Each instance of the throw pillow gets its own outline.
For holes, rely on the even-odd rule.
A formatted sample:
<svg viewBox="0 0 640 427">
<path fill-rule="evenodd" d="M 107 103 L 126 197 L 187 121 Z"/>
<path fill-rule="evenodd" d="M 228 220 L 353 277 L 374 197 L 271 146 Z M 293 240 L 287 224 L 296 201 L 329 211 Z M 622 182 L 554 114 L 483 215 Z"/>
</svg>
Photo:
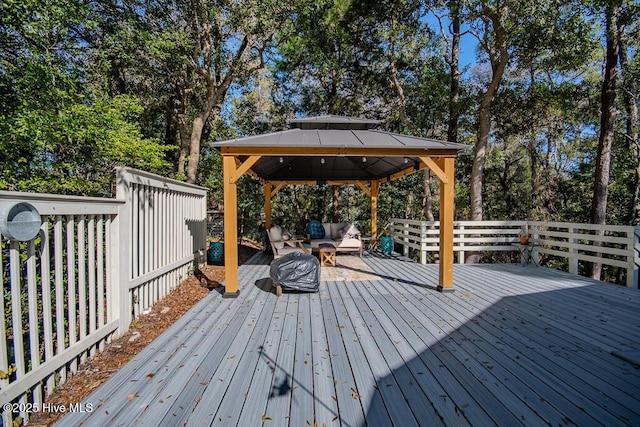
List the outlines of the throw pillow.
<svg viewBox="0 0 640 427">
<path fill-rule="evenodd" d="M 355 224 L 356 223 L 351 223 L 349 224 L 348 224 L 340 230 L 340 234 L 342 238 L 356 238 L 359 233 L 360 235 L 360 233 Z"/>
<path fill-rule="evenodd" d="M 283 240 L 282 230 L 280 226 L 276 225 L 275 225 L 270 228 L 270 236 L 273 241 L 279 241 Z"/>
<path fill-rule="evenodd" d="M 319 221 L 313 220 L 308 224 L 307 229 L 307 231 L 311 238 L 312 239 L 321 239 L 325 237 L 325 231 L 323 225 Z"/>
<path fill-rule="evenodd" d="M 347 223 L 331 223 L 330 227 L 331 229 L 331 236 L 330 238 L 334 240 L 337 239 L 341 238 L 339 231 L 341 229 L 348 225 Z"/>
</svg>

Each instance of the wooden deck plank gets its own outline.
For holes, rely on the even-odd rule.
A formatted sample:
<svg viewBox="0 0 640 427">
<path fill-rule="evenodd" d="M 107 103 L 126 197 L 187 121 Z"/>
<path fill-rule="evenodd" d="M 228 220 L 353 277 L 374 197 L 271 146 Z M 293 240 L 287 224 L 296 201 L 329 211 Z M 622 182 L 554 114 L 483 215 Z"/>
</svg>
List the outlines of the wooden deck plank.
<svg viewBox="0 0 640 427">
<path fill-rule="evenodd" d="M 586 340 L 589 341 L 591 336 L 599 337 L 604 333 L 608 333 L 615 325 L 610 324 L 612 322 L 589 324 L 583 321 L 585 317 L 589 316 L 589 312 L 582 314 L 577 311 L 565 310 L 569 312 L 561 317 L 546 313 L 545 308 L 551 304 L 541 300 L 530 306 L 529 310 L 521 310 L 518 312 L 525 316 L 528 315 L 529 322 L 519 322 L 525 326 L 532 324 L 541 324 L 541 328 L 536 333 L 544 333 L 552 343 L 555 336 L 562 344 L 572 337 L 587 337 Z M 591 352 L 584 352 L 581 357 L 592 358 L 593 363 L 602 361 L 602 356 L 595 357 Z M 596 346 L 589 347 L 599 354 L 603 349 L 596 342 Z M 617 306 L 611 306 L 606 309 L 611 312 L 618 310 Z M 584 335 L 585 328 L 591 331 L 591 335 Z M 576 340 L 576 345 L 581 345 L 582 349 L 585 344 Z M 555 294 L 549 299 L 556 299 Z M 537 299 L 537 294 L 532 296 Z M 575 331 L 575 335 L 570 332 Z M 552 323 L 549 319 L 553 319 Z"/>
<path fill-rule="evenodd" d="M 598 377 L 604 371 L 608 371 L 607 379 L 612 379 L 610 362 L 613 357 L 607 352 L 603 352 L 597 348 L 586 345 L 586 341 L 575 341 L 571 335 L 561 336 L 554 340 L 553 324 L 549 324 L 542 316 L 528 314 L 527 310 L 518 310 L 516 316 L 510 313 L 516 310 L 507 306 L 499 314 L 502 320 L 516 326 L 509 329 L 518 329 L 517 333 L 505 332 L 516 338 L 519 342 L 509 341 L 510 348 L 520 348 L 521 356 L 519 363 L 531 365 L 531 369 L 537 371 L 537 375 L 565 396 L 576 394 L 575 400 L 585 405 L 590 405 L 598 420 L 616 423 L 614 416 L 629 420 L 639 415 L 633 411 L 626 408 L 633 408 L 633 402 L 638 399 L 627 395 L 625 391 L 630 384 L 625 387 L 619 388 Z M 590 358 L 594 364 L 585 364 L 583 355 L 572 364 L 573 359 L 568 355 L 578 354 L 593 355 L 601 353 L 599 357 Z M 582 326 L 575 323 L 576 336 L 580 336 L 579 330 Z M 620 375 L 625 376 L 629 374 L 623 371 Z M 487 318 L 491 313 L 484 313 Z M 555 375 L 548 375 L 551 371 Z M 535 325 L 542 322 L 541 326 Z"/>
<path fill-rule="evenodd" d="M 365 418 L 361 400 L 357 398 L 357 386 L 347 351 L 340 330 L 345 327 L 339 321 L 328 288 L 332 286 L 332 282 L 321 282 L 319 291 L 322 308 L 323 318 L 330 358 L 331 368 L 335 386 L 335 402 L 339 411 L 339 421 L 341 425 L 352 427 L 364 425 Z"/>
<path fill-rule="evenodd" d="M 168 378 L 151 378 L 157 386 L 157 391 L 154 397 L 158 402 L 164 402 L 156 410 L 143 418 L 156 425 L 178 424 L 188 410 L 189 414 L 198 403 L 209 384 L 216 368 L 235 342 L 235 336 L 243 330 L 243 317 L 250 316 L 252 312 L 259 309 L 259 305 L 254 299 L 248 299 L 246 303 L 241 304 L 234 301 L 227 308 L 227 316 L 233 313 L 231 317 L 222 316 L 216 324 L 203 323 L 202 328 L 210 331 L 202 340 L 192 346 L 188 347 L 189 352 L 187 357 L 177 365 L 167 366 Z M 210 351 L 213 347 L 217 351 Z"/>
<path fill-rule="evenodd" d="M 230 321 L 221 325 L 225 329 L 221 332 L 222 338 L 215 346 L 210 346 L 206 359 L 198 366 L 198 370 L 191 376 L 188 392 L 182 392 L 180 398 L 173 402 L 163 421 L 163 425 L 175 425 L 186 415 L 197 424 L 223 420 L 228 414 L 220 412 L 220 408 L 225 396 L 231 396 L 232 402 L 238 402 L 238 394 L 229 393 L 230 388 L 237 385 L 238 378 L 242 379 L 242 375 L 236 377 L 239 362 L 246 350 L 255 330 L 254 328 L 265 303 L 263 299 L 257 298 L 258 292 L 253 285 L 242 285 L 242 280 L 239 276 L 239 289 L 247 296 L 246 300 L 249 304 L 239 304 L 238 312 L 229 311 Z"/>
<path fill-rule="evenodd" d="M 519 325 L 521 322 L 522 321 L 518 319 L 514 319 L 516 320 L 516 323 L 515 324 Z M 494 287 L 495 287 L 495 281 L 492 280 L 491 282 L 491 286 Z M 506 320 L 504 319 L 503 319 L 501 320 Z M 483 324 L 485 323 L 484 321 Z M 468 316 L 467 317 L 468 319 Z"/>
<path fill-rule="evenodd" d="M 155 358 L 146 363 L 141 360 L 132 361 L 138 368 L 133 370 L 123 371 L 123 377 L 115 376 L 104 385 L 108 391 L 107 398 L 98 397 L 92 402 L 98 402 L 93 418 L 97 424 L 109 423 L 121 416 L 132 416 L 141 414 L 157 394 L 150 379 L 154 378 L 158 381 L 162 381 L 174 376 L 175 372 L 198 344 L 206 340 L 209 331 L 204 331 L 196 324 L 190 324 L 192 333 L 183 335 L 187 339 L 176 345 L 166 345 L 165 350 L 161 349 L 156 352 Z M 61 420 L 62 426 L 67 422 L 75 426 L 74 418 L 79 418 L 83 415 L 73 412 Z M 174 340 L 180 340 L 180 335 L 171 333 Z M 215 339 L 218 335 L 209 336 Z M 134 399 L 143 398 L 134 402 Z M 90 395 L 89 399 L 93 399 Z"/>
<path fill-rule="evenodd" d="M 420 325 L 411 324 L 405 315 L 406 311 L 393 296 L 387 287 L 382 288 L 370 282 L 365 283 L 371 295 L 370 303 L 374 303 L 381 309 L 381 313 L 376 316 L 381 326 L 386 332 L 405 362 L 406 369 L 412 372 L 416 381 L 422 388 L 427 397 L 427 401 L 432 405 L 438 416 L 446 425 L 452 425 L 461 426 L 470 425 L 461 412 L 457 410 L 454 402 L 448 395 L 454 386 L 446 381 L 451 377 L 442 375 L 442 368 L 433 364 L 428 364 L 423 360 L 431 350 L 425 346 L 420 346 L 420 338 L 416 332 L 424 327 Z M 441 380 L 447 387 L 442 387 Z"/>
<path fill-rule="evenodd" d="M 533 392 L 520 378 L 517 374 L 506 368 L 502 365 L 514 366 L 519 364 L 518 359 L 520 355 L 516 354 L 514 359 L 508 359 L 500 351 L 503 346 L 499 340 L 495 340 L 485 335 L 481 336 L 471 335 L 466 325 L 447 333 L 447 337 L 440 341 L 452 350 L 459 362 L 463 364 L 488 391 L 487 395 L 493 395 L 495 400 L 500 401 L 525 424 L 532 425 L 543 424 L 551 419 L 555 420 L 558 424 L 562 424 L 562 415 L 549 409 L 543 397 Z M 443 295 L 444 299 L 450 299 L 446 304 L 434 304 L 429 306 L 436 318 L 451 318 L 455 321 L 459 321 L 454 310 L 459 304 L 451 299 L 449 295 Z M 491 341 L 492 351 L 488 354 L 482 351 L 482 342 Z M 410 302 L 420 309 L 420 301 L 414 300 Z M 519 374 L 524 375 L 524 371 L 520 370 Z"/>
<path fill-rule="evenodd" d="M 280 299 L 260 288 L 255 281 L 268 276 L 268 256 L 261 254 L 239 270 L 240 298 L 224 301 L 217 295 L 208 296 L 86 400 L 97 407 L 92 414 L 69 413 L 59 425 L 107 425 L 209 424 L 218 425 L 344 425 L 460 425 L 577 424 L 640 425 L 640 371 L 631 364 L 610 354 L 613 350 L 638 349 L 640 292 L 546 269 L 505 265 L 455 265 L 453 294 L 433 291 L 438 281 L 437 266 L 426 266 L 400 258 L 380 258 L 367 255 L 350 265 L 366 264 L 376 273 L 355 270 L 343 280 L 322 282 L 318 294 L 285 293 Z"/>
<path fill-rule="evenodd" d="M 310 294 L 310 314 L 312 336 L 311 349 L 313 376 L 314 410 L 314 421 L 313 425 L 322 426 L 324 425 L 329 426 L 336 422 L 339 418 L 339 414 L 333 373 L 331 363 L 331 356 L 325 326 L 320 293 Z"/>
<path fill-rule="evenodd" d="M 255 405 L 258 401 L 248 401 L 248 393 L 255 376 L 262 377 L 262 371 L 267 372 L 271 370 L 262 357 L 265 341 L 272 321 L 276 298 L 260 293 L 256 300 L 261 301 L 262 309 L 255 317 L 248 319 L 249 323 L 245 323 L 245 328 L 251 330 L 251 334 L 245 346 L 238 353 L 236 365 L 230 378 L 229 385 L 225 392 L 225 396 L 233 396 L 233 398 L 223 398 L 215 416 L 215 424 L 220 423 L 224 425 L 237 425 L 245 405 L 247 411 L 256 411 Z M 229 355 L 230 362 L 232 357 L 236 353 Z M 234 339 L 240 341 L 240 335 Z M 260 402 L 264 402 L 264 394 Z M 206 416 L 202 421 L 207 421 Z"/>
<path fill-rule="evenodd" d="M 179 412 L 176 408 L 194 406 L 197 399 L 210 372 L 211 366 L 215 366 L 221 356 L 222 351 L 210 352 L 211 347 L 220 350 L 228 348 L 232 340 L 233 331 L 239 331 L 242 327 L 242 322 L 239 318 L 246 314 L 254 304 L 249 302 L 240 303 L 233 301 L 226 306 L 225 315 L 217 318 L 217 322 L 213 324 L 206 320 L 199 328 L 202 334 L 196 342 L 185 343 L 181 346 L 185 357 L 167 362 L 161 372 L 150 377 L 149 382 L 150 391 L 144 391 L 145 403 L 156 402 L 161 403 L 156 409 L 149 414 L 140 414 L 156 425 L 160 424 L 162 419 L 167 416 L 172 417 L 174 413 Z M 127 423 L 135 421 L 123 415 L 117 418 Z M 236 313 L 241 315 L 236 317 L 229 317 L 229 313 Z"/>
<path fill-rule="evenodd" d="M 369 292 L 370 288 L 366 286 L 369 282 L 357 282 L 350 286 L 346 287 L 352 296 L 358 307 L 364 323 L 368 328 L 372 337 L 375 341 L 385 362 L 383 376 L 389 372 L 393 372 L 393 378 L 418 425 L 426 425 L 433 426 L 444 425 L 443 421 L 420 385 L 419 376 L 423 374 L 415 371 L 415 364 L 409 363 L 417 356 L 413 352 L 405 358 L 400 351 L 399 347 L 408 347 L 407 343 L 395 327 L 395 323 L 402 323 L 404 319 L 396 318 L 392 321 L 386 322 L 387 315 L 376 302 L 374 296 Z M 397 419 L 391 415 L 394 422 L 404 425 L 408 425 L 405 420 Z M 380 382 L 378 387 L 389 387 L 393 385 Z M 386 403 L 389 398 L 383 395 Z"/>
<path fill-rule="evenodd" d="M 358 286 L 359 282 L 341 283 L 336 283 L 336 287 L 347 310 L 348 315 L 352 320 L 354 330 L 362 347 L 365 358 L 360 361 L 368 364 L 376 381 L 376 387 L 381 395 L 393 424 L 407 426 L 419 424 L 412 411 L 395 376 L 386 374 L 391 370 L 385 358 L 384 351 L 389 350 L 388 346 L 381 347 L 378 339 L 373 336 L 373 331 L 368 328 L 366 309 L 368 307 L 364 299 L 357 293 L 351 294 L 348 288 Z M 401 380 L 410 381 L 403 371 Z"/>
<path fill-rule="evenodd" d="M 493 326 L 485 312 L 480 320 L 468 322 L 465 326 L 450 336 L 468 350 L 469 354 L 475 352 L 475 357 L 481 360 L 490 370 L 492 375 L 512 391 L 512 395 L 517 397 L 539 415 L 548 423 L 555 425 L 563 424 L 569 418 L 581 425 L 591 424 L 596 421 L 577 408 L 567 411 L 566 407 L 572 404 L 564 395 L 531 373 L 523 356 L 523 352 L 509 342 L 505 341 L 503 330 Z M 556 409 L 558 405 L 565 408 L 564 413 Z M 452 306 L 459 310 L 461 306 Z M 501 319 L 504 328 L 508 328 Z"/>
<path fill-rule="evenodd" d="M 617 310 L 619 305 L 610 303 L 599 297 L 601 288 L 606 285 L 584 278 L 565 277 L 561 280 L 549 280 L 538 276 L 538 272 L 542 272 L 547 269 L 539 268 L 533 269 L 529 268 L 532 284 L 527 286 L 526 291 L 529 296 L 520 302 L 514 299 L 514 303 L 521 303 L 529 306 L 543 309 L 547 318 L 557 317 L 563 320 L 563 324 L 571 322 L 566 321 L 569 314 L 583 326 L 582 330 L 587 334 L 591 330 L 590 325 L 600 330 L 601 322 L 611 322 L 607 329 L 609 334 L 607 339 L 615 340 L 622 338 L 630 339 L 635 342 L 640 341 L 640 331 L 627 328 L 628 322 L 633 320 L 632 311 Z M 513 274 L 514 280 L 504 280 L 490 284 L 494 290 L 500 290 L 500 295 L 508 295 L 514 286 L 514 281 L 519 287 L 523 286 L 517 283 L 517 275 Z M 545 292 L 552 292 L 565 289 L 565 292 L 555 292 L 552 298 L 548 298 Z M 595 339 L 600 340 L 604 337 L 600 335 L 593 335 Z M 632 292 L 626 292 L 631 295 L 635 293 L 632 289 L 621 288 Z M 506 271 L 501 277 L 509 276 Z M 581 313 L 584 315 L 578 317 L 575 313 Z M 538 306 L 544 303 L 544 307 Z M 616 306 L 616 310 L 610 309 Z M 606 345 L 607 341 L 602 342 Z"/>
<path fill-rule="evenodd" d="M 238 426 L 246 426 L 259 425 L 265 421 L 270 421 L 266 411 L 268 401 L 272 392 L 271 386 L 273 382 L 275 372 L 278 368 L 275 364 L 275 360 L 268 356 L 277 354 L 280 343 L 284 325 L 284 319 L 286 314 L 287 298 L 278 298 L 271 294 L 265 297 L 276 299 L 274 309 L 271 315 L 271 321 L 268 332 L 261 349 L 260 359 L 258 363 L 260 368 L 255 374 L 249 390 L 247 394 L 245 405 L 238 421 Z"/>
<path fill-rule="evenodd" d="M 486 399 L 482 397 L 492 395 L 492 388 L 497 385 L 479 379 L 474 368 L 475 360 L 469 355 L 461 351 L 459 347 L 447 340 L 447 335 L 455 330 L 456 326 L 452 326 L 434 312 L 434 317 L 429 318 L 423 309 L 412 304 L 413 298 L 409 299 L 402 295 L 401 282 L 390 281 L 389 286 L 394 287 L 397 291 L 404 310 L 414 316 L 417 323 L 424 326 L 422 330 L 426 339 L 425 344 L 432 348 L 439 363 L 448 369 L 465 391 L 455 396 L 450 396 L 456 403 L 457 410 L 462 412 L 471 411 L 468 415 L 470 423 L 474 425 L 485 425 L 489 424 L 506 425 L 518 425 L 522 424 L 521 418 L 509 410 L 501 399 Z M 434 292 L 422 296 L 423 300 L 440 300 L 444 295 Z M 438 304 L 434 302 L 430 310 L 438 309 Z M 451 320 L 449 313 L 443 313 L 447 320 Z M 391 270 L 385 272 L 391 274 Z M 481 407 L 482 411 L 478 411 Z"/>
<path fill-rule="evenodd" d="M 363 408 L 365 411 L 366 422 L 374 420 L 382 425 L 391 425 L 391 420 L 380 392 L 376 385 L 376 380 L 372 373 L 371 369 L 367 362 L 366 353 L 360 342 L 360 338 L 356 332 L 354 323 L 358 319 L 353 319 L 349 314 L 344 301 L 340 298 L 340 294 L 336 288 L 340 282 L 326 282 L 339 326 L 339 331 L 344 344 L 355 382 L 355 386 L 352 390 L 352 398 L 360 400 Z"/>
<path fill-rule="evenodd" d="M 313 378 L 313 358 L 311 352 L 312 347 L 311 344 L 312 336 L 310 314 L 310 296 L 306 293 L 299 295 L 298 314 L 296 330 L 293 370 L 292 375 L 296 380 L 296 384 L 292 386 L 291 397 L 290 425 L 296 426 L 313 425 L 314 419 L 314 401 Z"/>
<path fill-rule="evenodd" d="M 275 361 L 274 365 L 276 369 L 271 386 L 271 391 L 265 413 L 275 425 L 288 425 L 291 405 L 291 390 L 296 384 L 296 380 L 293 374 L 293 370 L 295 347 L 295 342 L 299 308 L 298 298 L 294 294 L 285 293 L 279 298 L 286 298 L 288 302 L 284 316 L 283 330 L 281 335 L 281 339 L 275 355 L 267 355 Z"/>
<path fill-rule="evenodd" d="M 511 319 L 516 326 L 520 327 L 522 322 L 523 323 L 521 318 L 517 318 L 515 319 Z M 601 392 L 600 387 L 596 386 L 594 388 L 593 384 L 590 384 L 591 389 L 595 391 L 596 393 L 599 388 Z M 495 290 L 496 284 L 496 283 L 493 279 L 490 284 L 491 288 Z M 561 367 L 563 368 L 558 368 L 560 373 L 564 373 L 566 368 L 566 366 Z M 615 394 L 620 398 L 625 399 L 624 396 L 619 393 Z M 582 373 L 582 375 L 588 377 L 589 373 L 586 371 Z M 531 336 L 539 336 L 539 334 L 533 333 L 532 332 Z M 594 394 L 593 397 L 597 402 L 597 394 Z M 468 319 L 469 317 L 468 312 L 466 315 L 465 313 L 465 318 Z M 624 412 L 623 408 L 619 408 L 622 412 L 620 413 L 624 414 Z M 607 414 L 599 414 L 602 416 L 607 417 Z M 525 348 L 529 350 L 530 350 L 530 345 L 529 345 Z M 474 324 L 471 322 L 467 322 L 467 325 Z M 599 385 L 600 386 L 602 386 L 602 383 L 595 383 Z M 478 288 L 478 286 L 474 286 L 474 290 Z M 583 387 L 586 382 L 582 380 L 583 385 Z M 551 366 L 546 369 L 552 369 L 553 367 Z M 486 313 L 483 315 L 485 319 L 486 317 Z M 483 320 L 482 324 L 487 324 Z M 514 366 L 513 362 L 512 364 L 508 366 Z M 548 377 L 548 371 L 544 372 L 546 373 Z M 474 285 L 478 285 L 477 281 Z M 598 365 L 602 365 L 601 361 Z M 582 386 L 579 390 L 583 390 Z M 617 404 L 613 403 L 612 405 L 614 406 Z M 507 319 L 503 318 L 502 318 L 503 321 Z M 627 402 L 628 404 L 632 402 Z M 633 416 L 634 415 L 628 414 L 629 415 Z M 592 421 L 590 422 L 593 422 L 593 418 Z M 475 277 L 478 275 L 474 276 Z M 594 365 L 589 365 L 592 366 Z"/>
<path fill-rule="evenodd" d="M 220 320 L 219 313 L 221 306 L 227 306 L 218 293 L 213 292 L 173 325 L 130 362 L 131 370 L 121 370 L 103 385 L 107 398 L 95 396 L 96 407 L 91 417 L 98 423 L 108 423 L 121 417 L 137 416 L 146 409 L 156 394 L 154 384 L 163 383 L 163 379 L 172 378 L 177 370 L 181 367 L 200 343 L 206 341 L 207 336 L 217 340 L 217 333 L 204 326 L 208 320 Z M 76 425 L 77 419 L 81 419 L 84 415 L 73 412 L 61 420 L 60 424 Z M 90 395 L 88 399 L 94 399 Z"/>
</svg>

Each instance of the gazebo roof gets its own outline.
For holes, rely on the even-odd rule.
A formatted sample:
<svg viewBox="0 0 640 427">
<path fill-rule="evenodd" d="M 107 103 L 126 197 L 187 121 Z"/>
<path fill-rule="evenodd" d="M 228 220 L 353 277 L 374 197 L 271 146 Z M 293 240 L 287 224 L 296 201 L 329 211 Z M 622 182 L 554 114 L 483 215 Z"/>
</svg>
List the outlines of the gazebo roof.
<svg viewBox="0 0 640 427">
<path fill-rule="evenodd" d="M 235 154 L 242 161 L 252 155 L 262 156 L 250 169 L 259 177 L 268 181 L 359 181 L 384 180 L 401 173 L 405 175 L 408 171 L 422 169 L 425 165 L 421 160 L 421 156 L 455 156 L 458 150 L 468 148 L 467 145 L 431 139 L 397 134 L 376 129 L 380 125 L 381 121 L 337 116 L 321 116 L 309 118 L 290 120 L 288 130 L 212 143 L 212 146 L 227 154 Z"/>
</svg>

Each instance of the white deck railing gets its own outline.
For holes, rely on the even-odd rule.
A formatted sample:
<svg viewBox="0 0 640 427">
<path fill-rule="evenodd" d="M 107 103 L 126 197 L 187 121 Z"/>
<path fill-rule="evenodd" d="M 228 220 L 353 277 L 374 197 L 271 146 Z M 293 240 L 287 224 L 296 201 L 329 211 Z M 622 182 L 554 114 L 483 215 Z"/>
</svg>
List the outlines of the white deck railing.
<svg viewBox="0 0 640 427">
<path fill-rule="evenodd" d="M 203 262 L 206 236 L 206 189 L 182 183 L 139 171 L 123 168 L 116 172 L 116 199 L 109 199 L 0 191 L 0 207 L 19 202 L 28 202 L 38 210 L 43 220 L 39 235 L 29 242 L 12 242 L 0 237 L 0 305 L 0 404 L 15 403 L 14 411 L 3 410 L 2 425 L 10 425 L 16 416 L 28 419 L 36 405 L 42 405 L 44 396 L 66 381 L 68 375 L 76 372 L 78 364 L 102 349 L 105 343 L 128 330 L 131 320 L 163 297 L 187 275 L 194 262 Z"/>
<path fill-rule="evenodd" d="M 518 251 L 512 243 L 518 243 L 520 234 L 529 234 L 533 242 L 540 245 L 534 252 L 535 261 L 546 255 L 567 259 L 569 273 L 579 274 L 579 262 L 593 262 L 625 269 L 625 282 L 627 286 L 638 288 L 638 273 L 640 265 L 640 231 L 639 227 L 551 222 L 523 221 L 454 221 L 454 252 L 457 256 L 458 263 L 464 263 L 468 252 L 499 251 Z M 416 221 L 400 219 L 391 219 L 389 229 L 390 234 L 394 236 L 394 242 L 402 246 L 404 255 L 409 255 L 409 248 L 419 251 L 421 263 L 427 263 L 429 253 L 437 253 L 439 249 L 439 222 Z M 600 242 L 601 246 L 593 247 L 592 242 Z M 603 231 L 603 235 L 594 234 L 598 230 Z"/>
</svg>

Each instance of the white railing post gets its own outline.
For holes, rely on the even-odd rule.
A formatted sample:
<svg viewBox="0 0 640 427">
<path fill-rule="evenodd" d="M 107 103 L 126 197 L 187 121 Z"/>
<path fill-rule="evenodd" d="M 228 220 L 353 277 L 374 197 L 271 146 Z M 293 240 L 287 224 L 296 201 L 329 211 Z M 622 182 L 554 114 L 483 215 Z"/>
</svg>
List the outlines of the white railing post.
<svg viewBox="0 0 640 427">
<path fill-rule="evenodd" d="M 578 250 L 576 246 L 579 242 L 576 236 L 576 231 L 575 233 L 576 228 L 573 226 L 568 226 L 568 241 L 570 244 L 569 252 L 573 256 L 569 256 L 568 259 L 569 272 L 572 274 L 578 275 L 579 270 L 578 269 L 578 257 L 577 259 Z"/>
<path fill-rule="evenodd" d="M 459 228 L 461 232 L 458 236 L 459 236 L 459 244 L 460 248 L 465 246 L 464 240 L 465 236 L 464 232 L 465 228 L 463 224 L 459 225 Z M 462 248 L 458 253 L 458 263 L 460 264 L 464 264 L 465 260 L 465 252 Z"/>
<path fill-rule="evenodd" d="M 116 171 L 116 198 L 125 201 L 118 209 L 118 213 L 112 224 L 111 250 L 113 255 L 110 259 L 114 262 L 111 267 L 113 272 L 112 276 L 113 282 L 109 284 L 111 291 L 111 300 L 109 305 L 111 313 L 111 320 L 119 320 L 118 335 L 123 335 L 129 328 L 131 320 L 131 298 L 129 294 L 129 283 L 131 276 L 131 250 L 130 246 L 131 232 L 131 196 L 129 185 L 128 172 L 120 167 Z"/>
<path fill-rule="evenodd" d="M 422 237 L 420 238 L 421 256 L 421 263 L 426 265 L 427 261 L 427 241 L 426 243 L 427 235 L 427 223 L 423 221 L 421 223 L 420 236 Z"/>
<path fill-rule="evenodd" d="M 408 247 L 409 239 L 408 237 L 409 233 L 409 224 L 405 222 L 404 226 L 403 235 L 406 237 L 403 237 L 403 256 L 408 257 L 409 255 L 409 245 Z"/>
<path fill-rule="evenodd" d="M 640 289 L 639 277 L 640 261 L 640 227 L 634 227 L 631 232 L 630 249 L 632 253 L 629 260 L 633 262 L 632 267 L 628 269 L 627 276 L 627 286 L 636 289 Z"/>
<path fill-rule="evenodd" d="M 539 240 L 540 236 L 539 230 L 539 226 L 535 225 L 530 226 L 528 219 L 525 223 L 525 227 L 526 235 L 530 236 L 534 242 Z M 540 250 L 542 247 L 541 245 L 537 250 L 533 251 L 532 257 L 535 265 L 539 265 L 540 261 Z"/>
</svg>

